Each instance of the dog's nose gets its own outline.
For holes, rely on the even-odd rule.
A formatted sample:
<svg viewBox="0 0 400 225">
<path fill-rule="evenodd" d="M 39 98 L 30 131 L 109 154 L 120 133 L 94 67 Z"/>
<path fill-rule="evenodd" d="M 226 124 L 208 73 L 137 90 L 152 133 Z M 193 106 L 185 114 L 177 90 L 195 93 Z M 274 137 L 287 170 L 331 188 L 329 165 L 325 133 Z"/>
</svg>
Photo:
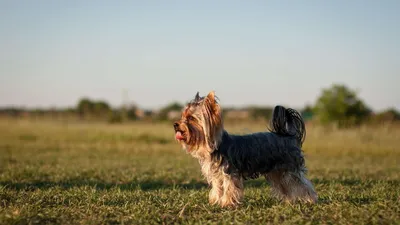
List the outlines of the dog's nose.
<svg viewBox="0 0 400 225">
<path fill-rule="evenodd" d="M 173 125 L 175 130 L 179 127 L 179 125 L 176 121 Z"/>
</svg>

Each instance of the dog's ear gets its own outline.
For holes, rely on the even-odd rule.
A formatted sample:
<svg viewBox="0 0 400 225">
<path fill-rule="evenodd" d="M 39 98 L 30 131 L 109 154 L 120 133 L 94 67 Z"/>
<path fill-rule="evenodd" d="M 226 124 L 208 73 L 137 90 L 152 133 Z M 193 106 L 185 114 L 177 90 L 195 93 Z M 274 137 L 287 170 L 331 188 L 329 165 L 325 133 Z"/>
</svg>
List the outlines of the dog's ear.
<svg viewBox="0 0 400 225">
<path fill-rule="evenodd" d="M 222 121 L 222 114 L 221 109 L 217 101 L 217 98 L 214 91 L 212 91 L 208 93 L 208 94 L 205 98 L 203 103 L 204 105 L 204 109 L 206 113 L 207 116 L 206 123 L 208 123 L 208 127 L 207 134 L 208 134 L 210 139 L 209 138 L 208 142 L 210 146 L 210 149 L 214 149 L 217 147 L 218 137 L 220 135 L 223 128 Z"/>
<path fill-rule="evenodd" d="M 220 109 L 218 104 L 217 103 L 216 97 L 215 95 L 215 91 L 210 91 L 212 92 L 209 92 L 205 99 L 204 103 L 207 107 L 211 109 L 211 111 L 215 113 L 219 113 Z"/>
<path fill-rule="evenodd" d="M 207 97 L 206 97 L 210 104 L 216 104 L 215 93 L 215 91 L 212 91 L 208 93 Z"/>
</svg>

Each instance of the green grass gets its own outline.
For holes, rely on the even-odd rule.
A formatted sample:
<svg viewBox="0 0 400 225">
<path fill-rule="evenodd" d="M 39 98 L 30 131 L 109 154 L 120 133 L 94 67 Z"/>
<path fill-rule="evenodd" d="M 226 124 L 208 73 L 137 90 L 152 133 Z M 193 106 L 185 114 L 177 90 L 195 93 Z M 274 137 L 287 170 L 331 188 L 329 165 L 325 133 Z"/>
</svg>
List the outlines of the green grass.
<svg viewBox="0 0 400 225">
<path fill-rule="evenodd" d="M 9 121 L 0 120 L 0 224 L 171 224 L 175 223 L 194 224 L 267 224 L 400 224 L 400 127 L 363 128 L 342 131 L 325 129 L 317 127 L 308 127 L 308 134 L 304 148 L 309 177 L 315 185 L 321 201 L 315 205 L 300 204 L 290 205 L 281 203 L 269 196 L 269 187 L 262 178 L 245 182 L 245 196 L 242 206 L 236 209 L 223 209 L 207 204 L 208 188 L 200 173 L 198 162 L 185 153 L 173 139 L 172 124 L 134 124 L 118 125 L 96 124 L 71 124 L 52 122 Z M 266 130 L 264 125 L 248 124 L 238 125 L 225 125 L 227 129 L 235 133 Z"/>
</svg>

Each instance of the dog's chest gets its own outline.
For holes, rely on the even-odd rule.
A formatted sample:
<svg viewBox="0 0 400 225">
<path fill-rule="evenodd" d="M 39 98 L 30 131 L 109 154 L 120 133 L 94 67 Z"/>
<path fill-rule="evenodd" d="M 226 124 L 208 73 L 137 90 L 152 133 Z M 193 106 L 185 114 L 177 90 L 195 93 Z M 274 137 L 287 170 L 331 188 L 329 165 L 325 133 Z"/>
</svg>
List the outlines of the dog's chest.
<svg viewBox="0 0 400 225">
<path fill-rule="evenodd" d="M 210 183 L 213 177 L 218 176 L 218 175 L 220 172 L 219 168 L 215 166 L 213 162 L 209 159 L 200 159 L 199 162 L 201 167 L 201 171 L 203 175 L 207 180 Z"/>
</svg>

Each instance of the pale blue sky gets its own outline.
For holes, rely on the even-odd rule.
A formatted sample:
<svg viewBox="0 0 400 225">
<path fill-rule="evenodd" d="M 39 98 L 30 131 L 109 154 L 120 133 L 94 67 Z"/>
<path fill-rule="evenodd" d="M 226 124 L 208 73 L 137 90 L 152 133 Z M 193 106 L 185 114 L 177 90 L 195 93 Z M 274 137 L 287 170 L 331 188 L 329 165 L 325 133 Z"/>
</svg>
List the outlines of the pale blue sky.
<svg viewBox="0 0 400 225">
<path fill-rule="evenodd" d="M 294 107 L 302 107 L 308 103 L 314 103 L 322 88 L 328 87 L 333 83 L 343 83 L 359 91 L 361 98 L 376 111 L 390 107 L 400 107 L 400 1 L 344 0 L 321 1 L 317 0 L 295 1 L 222 1 L 101 1 L 87 0 L 49 1 L 5 0 L 0 2 L 0 106 L 59 107 L 75 105 L 80 97 L 86 96 L 95 99 L 103 99 L 115 106 L 122 104 L 123 90 L 128 90 L 128 99 L 146 108 L 160 107 L 173 101 L 185 102 L 194 96 L 197 90 L 203 94 L 214 89 L 224 106 L 238 106 L 255 104 L 266 105 L 282 104 Z"/>
</svg>

